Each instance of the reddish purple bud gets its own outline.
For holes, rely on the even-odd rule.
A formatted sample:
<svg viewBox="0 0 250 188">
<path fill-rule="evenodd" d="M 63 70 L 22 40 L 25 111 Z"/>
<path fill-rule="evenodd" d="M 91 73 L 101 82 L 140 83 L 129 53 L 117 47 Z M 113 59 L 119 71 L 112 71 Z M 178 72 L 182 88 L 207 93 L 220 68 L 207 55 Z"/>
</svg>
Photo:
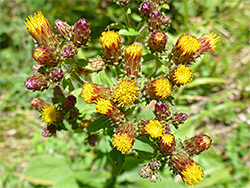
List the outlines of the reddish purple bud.
<svg viewBox="0 0 250 188">
<path fill-rule="evenodd" d="M 76 47 L 80 48 L 81 46 L 85 46 L 88 40 L 89 40 L 90 34 L 89 26 L 88 22 L 84 19 L 81 19 L 75 23 L 73 31 L 73 35 L 71 39 L 71 40 L 74 44 Z"/>
<path fill-rule="evenodd" d="M 139 11 L 141 12 L 142 16 L 147 17 L 148 17 L 151 12 L 155 9 L 154 5 L 150 2 L 148 1 L 144 1 L 146 2 L 142 2 L 140 6 Z"/>
<path fill-rule="evenodd" d="M 154 31 L 151 35 L 148 42 L 149 46 L 150 49 L 152 53 L 155 52 L 162 52 L 164 49 L 167 42 L 167 38 L 166 34 L 162 31 Z"/>
<path fill-rule="evenodd" d="M 36 91 L 43 91 L 44 89 L 48 89 L 49 85 L 49 77 L 39 73 L 37 74 L 36 74 L 28 78 L 25 83 L 25 87 L 29 90 Z"/>
<path fill-rule="evenodd" d="M 54 134 L 56 133 L 56 126 L 52 124 L 53 125 L 48 125 L 47 128 L 45 128 L 41 135 L 44 137 L 50 137 Z"/>
<path fill-rule="evenodd" d="M 64 75 L 63 76 L 63 72 L 62 69 L 56 67 L 50 72 L 49 76 L 52 81 L 56 83 L 56 82 L 60 82 L 62 79 Z"/>
<path fill-rule="evenodd" d="M 153 170 L 151 169 L 149 164 L 145 164 L 143 165 L 142 165 L 139 171 L 139 176 L 145 179 L 145 178 L 149 178 L 153 173 Z"/>
<path fill-rule="evenodd" d="M 70 39 L 72 35 L 72 27 L 70 25 L 69 26 L 67 22 L 64 22 L 60 20 L 56 20 L 55 23 L 55 27 L 57 31 L 57 33 L 61 35 L 64 39 L 69 40 L 70 40 Z"/>
<path fill-rule="evenodd" d="M 171 21 L 169 16 L 161 16 L 161 21 L 164 26 L 168 26 L 170 24 L 170 20 Z"/>
<path fill-rule="evenodd" d="M 73 44 L 68 44 L 64 46 L 62 50 L 62 54 L 64 58 L 73 58 L 77 55 L 78 51 L 78 48 Z"/>
<path fill-rule="evenodd" d="M 67 99 L 66 97 L 62 103 L 62 109 L 65 111 L 69 111 L 70 110 L 75 106 L 76 102 L 76 97 L 72 95 L 68 96 Z"/>
<path fill-rule="evenodd" d="M 155 158 L 153 158 L 149 163 L 151 169 L 154 170 L 159 169 L 161 166 L 161 162 Z"/>
<path fill-rule="evenodd" d="M 31 105 L 37 110 L 41 112 L 43 108 L 47 107 L 50 105 L 48 103 L 43 100 L 39 98 L 33 98 L 31 101 Z"/>
<path fill-rule="evenodd" d="M 158 11 L 157 10 L 153 11 L 152 13 L 150 13 L 148 21 L 149 31 L 161 30 L 162 26 L 161 17 L 161 13 Z"/>
<path fill-rule="evenodd" d="M 103 69 L 105 65 L 105 63 L 101 57 L 95 57 L 97 58 L 93 58 L 89 59 L 89 60 L 91 67 L 94 67 L 92 68 L 99 71 Z"/>
<path fill-rule="evenodd" d="M 175 112 L 171 118 L 172 123 L 171 121 L 171 123 L 177 128 L 178 128 L 178 125 L 183 124 L 187 118 L 187 114 L 179 112 L 176 112 L 176 114 Z"/>
<path fill-rule="evenodd" d="M 168 106 L 167 102 L 158 101 L 155 106 L 154 115 L 155 113 L 156 119 L 161 120 L 166 120 L 171 116 L 171 112 Z"/>
<path fill-rule="evenodd" d="M 151 176 L 150 177 L 150 181 L 154 183 L 155 183 L 159 180 L 159 176 L 157 172 L 155 170 Z"/>
<path fill-rule="evenodd" d="M 97 143 L 98 139 L 98 136 L 96 134 L 92 134 L 88 136 L 88 141 L 90 145 L 90 146 L 94 147 Z"/>
<path fill-rule="evenodd" d="M 34 60 L 43 65 L 45 65 L 56 66 L 60 61 L 61 57 L 59 53 L 55 50 L 45 46 L 39 46 L 34 49 L 32 57 L 34 58 Z"/>
</svg>

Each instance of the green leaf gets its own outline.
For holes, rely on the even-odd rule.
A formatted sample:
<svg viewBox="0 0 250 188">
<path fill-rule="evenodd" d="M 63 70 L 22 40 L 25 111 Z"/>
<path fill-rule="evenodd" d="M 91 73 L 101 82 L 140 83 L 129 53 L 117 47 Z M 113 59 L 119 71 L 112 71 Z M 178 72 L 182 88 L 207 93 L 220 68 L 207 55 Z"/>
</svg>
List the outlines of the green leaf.
<svg viewBox="0 0 250 188">
<path fill-rule="evenodd" d="M 129 36 L 135 36 L 139 34 L 134 28 L 129 28 L 125 29 L 121 29 L 119 32 L 120 35 Z"/>
<path fill-rule="evenodd" d="M 76 65 L 78 65 L 80 67 L 86 67 L 89 63 L 89 61 L 84 59 L 77 59 Z"/>
<path fill-rule="evenodd" d="M 118 173 L 120 174 L 123 169 L 125 161 L 125 156 L 127 156 L 123 154 L 115 148 L 113 148 L 109 154 L 109 159 L 112 165 L 114 170 Z"/>
<path fill-rule="evenodd" d="M 101 129 L 103 129 L 107 128 L 110 124 L 108 119 L 106 118 L 108 117 L 106 117 L 102 115 L 102 116 L 95 120 L 91 125 L 87 127 L 87 130 L 90 132 L 95 132 Z"/>
<path fill-rule="evenodd" d="M 170 10 L 170 6 L 168 4 L 164 4 L 163 3 L 162 8 L 169 10 Z"/>
<path fill-rule="evenodd" d="M 155 117 L 155 116 L 152 110 L 144 110 L 146 111 L 142 111 L 137 115 L 136 120 L 137 121 L 141 120 L 143 118 L 150 119 L 154 119 Z"/>
<path fill-rule="evenodd" d="M 64 89 L 68 89 L 70 92 L 74 90 L 74 87 L 70 78 L 65 78 L 64 76 L 62 83 L 62 85 Z"/>
<path fill-rule="evenodd" d="M 226 81 L 226 79 L 222 78 L 217 78 L 208 77 L 204 78 L 200 78 L 193 80 L 189 85 L 188 83 L 187 88 L 191 88 L 196 87 L 200 85 L 213 84 L 218 84 L 225 83 Z"/>
</svg>

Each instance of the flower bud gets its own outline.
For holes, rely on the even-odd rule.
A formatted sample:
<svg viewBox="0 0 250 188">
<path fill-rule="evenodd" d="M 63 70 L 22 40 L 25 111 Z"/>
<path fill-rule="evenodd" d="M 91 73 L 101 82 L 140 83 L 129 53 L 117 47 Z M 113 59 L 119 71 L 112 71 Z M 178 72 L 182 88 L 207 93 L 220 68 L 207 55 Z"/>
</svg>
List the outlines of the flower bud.
<svg viewBox="0 0 250 188">
<path fill-rule="evenodd" d="M 64 58 L 73 58 L 77 55 L 78 51 L 78 49 L 74 44 L 70 43 L 69 42 L 66 46 L 65 44 L 62 50 L 62 54 Z"/>
<path fill-rule="evenodd" d="M 139 171 L 139 176 L 145 179 L 145 178 L 149 178 L 153 173 L 153 170 L 151 169 L 149 164 L 145 164 L 143 165 L 142 165 Z"/>
<path fill-rule="evenodd" d="M 48 125 L 47 128 L 45 128 L 41 135 L 44 137 L 50 137 L 56 133 L 56 126 L 52 124 L 50 125 Z"/>
<path fill-rule="evenodd" d="M 161 120 L 165 120 L 169 118 L 171 116 L 171 112 L 168 106 L 167 102 L 158 101 L 155 106 L 154 115 L 155 113 L 156 119 L 157 119 L 161 121 Z"/>
<path fill-rule="evenodd" d="M 88 22 L 84 19 L 81 19 L 75 23 L 73 30 L 73 36 L 72 34 L 71 40 L 77 48 L 80 48 L 81 46 L 85 46 L 88 40 L 89 40 L 90 34 L 89 26 Z"/>
<path fill-rule="evenodd" d="M 88 137 L 88 143 L 91 144 L 89 145 L 93 147 L 97 144 L 98 138 L 99 137 L 95 134 L 90 134 Z"/>
<path fill-rule="evenodd" d="M 163 25 L 164 26 L 168 26 L 169 25 L 171 21 L 169 16 L 162 15 L 161 17 L 161 21 Z"/>
<path fill-rule="evenodd" d="M 41 99 L 36 97 L 37 98 L 33 98 L 31 101 L 31 105 L 37 110 L 41 112 L 43 108 L 47 107 L 50 105 L 48 103 Z"/>
<path fill-rule="evenodd" d="M 101 57 L 95 57 L 97 58 L 93 58 L 89 59 L 89 61 L 91 65 L 92 68 L 93 66 L 93 69 L 97 70 L 95 71 L 100 71 L 101 70 L 105 67 L 105 63 Z"/>
<path fill-rule="evenodd" d="M 201 135 L 192 137 L 193 138 L 188 139 L 183 142 L 183 148 L 189 156 L 197 155 L 206 150 L 211 146 L 212 140 L 208 135 L 204 134 Z"/>
<path fill-rule="evenodd" d="M 159 169 L 161 166 L 161 162 L 158 160 L 154 158 L 155 159 L 152 159 L 149 163 L 151 169 L 154 170 Z"/>
<path fill-rule="evenodd" d="M 69 40 L 70 40 L 70 39 L 72 35 L 72 27 L 70 25 L 69 26 L 67 22 L 64 22 L 60 20 L 56 20 L 55 22 L 55 26 L 57 33 L 61 35 L 64 39 Z"/>
<path fill-rule="evenodd" d="M 215 50 L 216 44 L 219 40 L 220 42 L 220 37 L 217 37 L 217 35 L 213 33 L 208 33 L 210 34 L 206 34 L 202 36 L 199 40 L 201 42 L 201 46 L 199 50 L 199 54 L 202 54 L 206 52 L 210 52 Z"/>
<path fill-rule="evenodd" d="M 75 106 L 76 102 L 76 97 L 72 95 L 71 95 L 67 97 L 66 97 L 62 103 L 62 109 L 65 111 L 69 111 L 70 110 Z"/>
<path fill-rule="evenodd" d="M 141 3 L 139 10 L 143 17 L 148 17 L 151 12 L 155 9 L 154 4 L 153 4 L 149 1 L 145 1 Z"/>
<path fill-rule="evenodd" d="M 167 38 L 166 34 L 162 31 L 154 31 L 151 35 L 148 42 L 149 47 L 152 53 L 155 52 L 162 52 L 164 49 L 167 42 Z"/>
<path fill-rule="evenodd" d="M 152 13 L 150 13 L 148 21 L 149 31 L 153 31 L 157 30 L 155 31 L 161 30 L 162 26 L 161 17 L 161 13 L 158 11 L 157 10 L 153 11 Z"/>
<path fill-rule="evenodd" d="M 161 152 L 164 156 L 167 156 L 172 155 L 172 154 L 175 149 L 176 144 L 174 135 L 169 133 L 164 133 L 166 134 L 162 134 L 164 135 L 160 137 L 159 144 Z"/>
<path fill-rule="evenodd" d="M 49 77 L 39 73 L 36 74 L 28 78 L 25 83 L 25 87 L 29 90 L 36 91 L 43 91 L 44 89 L 48 89 L 49 85 Z"/>
<path fill-rule="evenodd" d="M 151 182 L 156 183 L 159 179 L 159 174 L 158 173 L 154 171 L 152 175 L 150 176 L 150 180 Z"/>
<path fill-rule="evenodd" d="M 179 125 L 184 123 L 187 118 L 187 114 L 179 112 L 176 112 L 176 114 L 175 112 L 171 118 L 171 122 L 177 129 Z"/>
<path fill-rule="evenodd" d="M 39 46 L 34 49 L 32 57 L 34 58 L 34 60 L 43 65 L 45 65 L 56 66 L 59 62 L 60 64 L 60 58 L 61 58 L 59 53 L 55 50 L 45 46 Z"/>
<path fill-rule="evenodd" d="M 55 67 L 49 74 L 49 76 L 51 80 L 52 81 L 56 83 L 61 81 L 64 75 L 63 76 L 63 72 L 62 69 Z"/>
</svg>

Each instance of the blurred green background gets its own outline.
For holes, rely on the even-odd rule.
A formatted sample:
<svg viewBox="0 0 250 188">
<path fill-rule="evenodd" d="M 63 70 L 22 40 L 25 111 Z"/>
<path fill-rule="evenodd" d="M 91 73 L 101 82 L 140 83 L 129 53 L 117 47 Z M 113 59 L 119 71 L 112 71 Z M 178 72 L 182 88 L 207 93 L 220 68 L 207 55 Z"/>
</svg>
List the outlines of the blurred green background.
<svg viewBox="0 0 250 188">
<path fill-rule="evenodd" d="M 117 21 L 124 22 L 124 18 L 118 5 L 108 0 L 60 0 L 1 0 L 0 23 L 0 119 L 0 187 L 8 188 L 77 187 L 104 187 L 106 180 L 110 178 L 109 168 L 104 165 L 106 159 L 102 152 L 91 147 L 87 144 L 86 135 L 67 132 L 61 132 L 54 138 L 42 138 L 41 133 L 44 126 L 39 117 L 39 113 L 30 106 L 31 98 L 38 97 L 48 101 L 51 96 L 51 90 L 40 93 L 28 91 L 24 86 L 25 79 L 30 76 L 34 62 L 32 55 L 33 42 L 23 23 L 27 17 L 35 12 L 42 11 L 53 26 L 56 19 L 61 19 L 72 25 L 80 18 L 84 18 L 88 20 L 92 32 L 88 50 L 88 56 L 98 55 L 99 36 L 106 26 Z M 250 167 L 250 139 L 249 135 L 250 115 L 250 59 L 249 32 L 250 4 L 248 0 L 188 0 L 168 1 L 171 9 L 164 12 L 172 18 L 171 26 L 166 30 L 169 34 L 169 43 L 175 43 L 177 37 L 185 32 L 189 32 L 199 38 L 203 33 L 213 32 L 221 37 L 215 52 L 207 54 L 197 61 L 192 69 L 195 74 L 195 79 L 187 86 L 179 89 L 174 93 L 176 109 L 188 113 L 188 119 L 178 131 L 178 137 L 191 136 L 202 133 L 208 133 L 213 139 L 213 144 L 211 148 L 195 159 L 203 168 L 206 176 L 205 181 L 194 187 L 231 188 L 240 187 L 249 187 Z M 116 187 L 185 187 L 179 177 L 172 178 L 171 174 L 167 169 L 162 172 L 161 181 L 154 184 L 139 178 L 137 164 L 142 162 L 128 156 L 126 172 L 118 177 Z M 131 4 L 133 22 L 137 25 L 139 3 L 134 0 Z M 104 143 L 98 143 L 98 148 L 103 147 Z M 39 174 L 39 178 L 34 178 L 32 174 Z"/>
</svg>

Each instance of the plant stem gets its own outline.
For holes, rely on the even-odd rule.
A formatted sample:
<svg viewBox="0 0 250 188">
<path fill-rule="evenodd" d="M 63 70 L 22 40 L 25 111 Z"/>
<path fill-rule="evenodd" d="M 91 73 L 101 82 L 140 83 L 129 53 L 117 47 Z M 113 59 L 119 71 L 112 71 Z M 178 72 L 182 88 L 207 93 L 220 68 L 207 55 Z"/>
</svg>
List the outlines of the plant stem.
<svg viewBox="0 0 250 188">
<path fill-rule="evenodd" d="M 123 8 L 123 12 L 125 17 L 125 22 L 127 27 L 131 27 L 130 26 L 129 18 L 126 12 L 125 8 Z"/>
<path fill-rule="evenodd" d="M 154 72 L 148 77 L 154 77 L 156 74 L 158 70 L 161 65 L 161 63 L 159 59 L 159 53 L 157 52 L 155 52 L 155 68 Z"/>
</svg>

